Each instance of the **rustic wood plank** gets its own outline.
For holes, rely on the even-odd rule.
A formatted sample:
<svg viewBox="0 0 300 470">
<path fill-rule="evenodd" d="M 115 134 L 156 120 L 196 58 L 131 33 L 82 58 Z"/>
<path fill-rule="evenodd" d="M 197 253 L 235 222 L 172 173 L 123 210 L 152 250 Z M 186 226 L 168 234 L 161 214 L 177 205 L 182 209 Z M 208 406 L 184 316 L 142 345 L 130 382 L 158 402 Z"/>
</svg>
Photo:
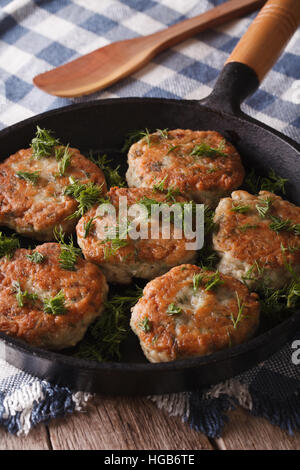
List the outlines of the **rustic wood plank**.
<svg viewBox="0 0 300 470">
<path fill-rule="evenodd" d="M 287 432 L 283 431 L 278 427 L 272 425 L 265 419 L 252 416 L 244 410 L 240 408 L 229 414 L 230 421 L 225 428 L 221 439 L 217 439 L 216 443 L 219 449 L 228 450 L 287 450 L 300 449 L 300 433 L 296 433 L 294 436 L 290 436 Z"/>
<path fill-rule="evenodd" d="M 55 420 L 49 424 L 49 431 L 52 447 L 56 450 L 67 450 L 71 449 L 86 450 L 94 449 L 113 450 L 145 450 L 149 449 L 158 450 L 167 450 L 174 449 L 181 450 L 212 449 L 210 442 L 205 436 L 192 430 L 177 417 L 169 417 L 167 413 L 158 409 L 153 403 L 144 398 L 113 398 L 98 396 L 95 400 L 89 412 L 78 413 L 68 418 Z"/>
<path fill-rule="evenodd" d="M 51 448 L 48 437 L 47 431 L 45 426 L 41 424 L 34 429 L 26 436 L 17 436 L 10 434 L 2 427 L 0 427 L 0 450 L 48 450 Z"/>
</svg>

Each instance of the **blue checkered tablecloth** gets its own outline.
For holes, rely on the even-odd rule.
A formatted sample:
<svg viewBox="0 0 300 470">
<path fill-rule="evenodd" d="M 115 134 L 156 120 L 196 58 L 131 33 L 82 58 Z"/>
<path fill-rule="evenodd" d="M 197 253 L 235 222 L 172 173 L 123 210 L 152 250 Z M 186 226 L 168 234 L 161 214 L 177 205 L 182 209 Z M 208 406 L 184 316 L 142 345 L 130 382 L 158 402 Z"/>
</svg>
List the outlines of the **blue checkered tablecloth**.
<svg viewBox="0 0 300 470">
<path fill-rule="evenodd" d="M 0 0 L 0 129 L 39 113 L 75 102 L 114 97 L 133 96 L 198 99 L 206 96 L 212 89 L 215 81 L 227 57 L 254 18 L 255 14 L 202 33 L 197 36 L 162 53 L 140 71 L 105 90 L 83 98 L 69 99 L 58 98 L 45 94 L 32 85 L 32 78 L 36 75 L 114 41 L 152 33 L 186 18 L 197 15 L 224 1 L 222 0 Z M 212 437 L 220 435 L 228 410 L 239 404 L 255 415 L 264 416 L 273 423 L 291 432 L 300 429 L 300 365 L 292 364 L 293 347 L 288 344 L 270 359 L 244 374 L 209 390 L 152 398 L 158 406 L 166 408 L 170 413 L 179 415 L 193 427 Z M 22 372 L 0 360 L 0 424 L 13 433 L 26 433 L 37 423 L 81 409 L 89 398 L 87 394 L 52 385 Z M 300 142 L 300 34 L 299 29 L 288 45 L 284 53 L 255 94 L 243 104 L 244 111 Z"/>
</svg>

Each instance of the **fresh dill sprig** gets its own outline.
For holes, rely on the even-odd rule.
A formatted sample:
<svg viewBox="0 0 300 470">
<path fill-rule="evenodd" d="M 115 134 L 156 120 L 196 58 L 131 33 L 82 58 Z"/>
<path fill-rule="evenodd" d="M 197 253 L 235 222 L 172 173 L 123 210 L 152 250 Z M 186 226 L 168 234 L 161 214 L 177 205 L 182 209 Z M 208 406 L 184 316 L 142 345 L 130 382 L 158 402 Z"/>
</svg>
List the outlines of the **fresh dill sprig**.
<svg viewBox="0 0 300 470">
<path fill-rule="evenodd" d="M 164 192 L 165 190 L 165 182 L 167 178 L 167 174 L 160 182 L 154 184 L 153 186 L 153 190 L 155 191 Z"/>
<path fill-rule="evenodd" d="M 244 304 L 241 304 L 241 302 L 237 292 L 236 293 L 237 303 L 238 309 L 238 313 L 235 319 L 233 313 L 231 313 L 231 318 L 233 325 L 234 329 L 236 329 L 238 325 L 245 317 L 243 313 L 245 306 Z"/>
<path fill-rule="evenodd" d="M 215 273 L 205 278 L 205 290 L 208 291 L 214 288 L 223 284 L 224 284 L 224 281 L 221 279 L 219 270 L 218 272 L 217 270 Z"/>
<path fill-rule="evenodd" d="M 151 322 L 149 320 L 148 316 L 145 316 L 139 323 L 138 325 L 140 329 L 146 333 L 150 332 L 152 328 Z"/>
<path fill-rule="evenodd" d="M 199 273 L 193 276 L 193 290 L 195 291 L 199 288 L 200 284 L 204 284 L 205 290 L 206 291 L 207 291 L 211 290 L 220 285 L 224 284 L 224 281 L 222 280 L 220 276 L 220 272 L 218 270 L 214 273 L 209 275 L 204 273 L 205 274 Z"/>
<path fill-rule="evenodd" d="M 273 202 L 271 198 L 267 198 L 265 199 L 261 199 L 259 200 L 259 204 L 256 204 L 256 208 L 258 213 L 261 218 L 266 218 L 271 208 Z"/>
<path fill-rule="evenodd" d="M 35 251 L 30 255 L 26 255 L 26 259 L 27 258 L 31 261 L 37 264 L 41 264 L 45 259 L 45 256 L 41 253 L 37 251 Z"/>
<path fill-rule="evenodd" d="M 167 155 L 168 155 L 172 152 L 178 148 L 180 148 L 180 145 L 170 145 L 170 146 L 166 154 Z"/>
<path fill-rule="evenodd" d="M 95 217 L 93 217 L 89 219 L 84 225 L 84 238 L 88 238 L 87 237 L 89 234 L 92 227 L 93 223 L 95 219 Z"/>
<path fill-rule="evenodd" d="M 71 177 L 70 178 L 70 185 L 67 186 L 63 194 L 73 197 L 78 203 L 78 209 L 70 216 L 67 218 L 70 219 L 77 218 L 82 216 L 92 207 L 97 203 L 100 203 L 102 198 L 102 185 L 100 186 L 92 182 L 85 183 L 81 183 L 77 180 Z"/>
<path fill-rule="evenodd" d="M 285 186 L 288 181 L 288 179 L 278 176 L 273 169 L 269 172 L 268 176 L 263 177 L 259 175 L 258 176 L 253 168 L 246 176 L 245 181 L 246 185 L 253 194 L 258 194 L 260 190 L 268 191 L 277 194 L 285 194 Z"/>
<path fill-rule="evenodd" d="M 166 200 L 176 202 L 176 197 L 181 194 L 180 189 L 172 186 L 165 188 L 165 182 L 167 178 L 167 176 L 165 176 L 160 182 L 153 185 L 153 191 L 166 192 Z"/>
<path fill-rule="evenodd" d="M 165 129 L 156 129 L 156 131 L 160 136 L 161 138 L 166 139 L 168 138 L 168 130 L 167 128 Z"/>
<path fill-rule="evenodd" d="M 130 147 L 136 142 L 142 139 L 144 137 L 149 147 L 150 147 L 151 143 L 151 136 L 149 131 L 147 128 L 144 130 L 134 130 L 128 133 L 126 137 L 125 141 L 121 150 L 122 153 L 127 153 Z"/>
<path fill-rule="evenodd" d="M 89 158 L 96 165 L 103 171 L 107 184 L 109 188 L 116 186 L 121 187 L 125 187 L 126 183 L 125 179 L 121 176 L 120 171 L 120 164 L 113 169 L 111 165 L 112 160 L 105 154 L 94 157 L 92 153 L 90 153 Z"/>
<path fill-rule="evenodd" d="M 37 183 L 39 178 L 40 172 L 38 171 L 33 172 L 17 171 L 16 174 L 17 177 L 21 179 L 23 179 L 28 182 L 35 186 Z"/>
<path fill-rule="evenodd" d="M 263 177 L 262 180 L 261 186 L 261 190 L 269 191 L 275 193 L 280 193 L 285 194 L 285 185 L 288 181 L 288 179 L 280 177 L 279 174 L 278 176 L 272 168 L 268 175 L 268 177 Z"/>
<path fill-rule="evenodd" d="M 196 291 L 197 291 L 203 278 L 203 274 L 199 273 L 198 273 L 193 276 L 193 290 Z"/>
<path fill-rule="evenodd" d="M 117 237 L 112 239 L 111 238 L 107 238 L 101 242 L 101 244 L 105 244 L 104 251 L 104 259 L 106 260 L 110 258 L 111 256 L 115 256 L 119 249 L 125 246 L 127 246 L 128 242 L 126 239 L 122 239 Z"/>
<path fill-rule="evenodd" d="M 102 362 L 104 361 L 119 360 L 121 356 L 120 348 L 123 342 L 127 337 L 130 329 L 129 324 L 130 310 L 136 303 L 142 295 L 142 289 L 137 286 L 126 289 L 121 295 L 115 294 L 110 297 L 104 305 L 104 310 L 96 320 L 89 328 L 84 338 L 79 344 L 75 355 L 78 357 Z"/>
<path fill-rule="evenodd" d="M 293 224 L 289 219 L 285 219 L 285 220 L 280 217 L 274 216 L 270 216 L 270 219 L 272 222 L 269 226 L 270 229 L 278 233 L 278 232 L 283 231 L 291 231 Z"/>
<path fill-rule="evenodd" d="M 139 204 L 145 207 L 148 213 L 149 218 L 151 215 L 151 211 L 152 205 L 160 205 L 160 202 L 154 199 L 150 198 L 149 198 L 146 196 L 145 196 L 138 201 L 137 200 L 137 204 Z"/>
<path fill-rule="evenodd" d="M 238 204 L 234 205 L 234 203 L 231 208 L 231 211 L 234 212 L 242 213 L 243 214 L 249 212 L 250 209 L 251 211 L 251 207 L 248 205 Z"/>
<path fill-rule="evenodd" d="M 287 219 L 282 219 L 281 217 L 271 216 L 270 215 L 270 219 L 272 222 L 269 226 L 270 229 L 278 233 L 278 232 L 285 231 L 294 232 L 295 235 L 300 235 L 300 224 L 294 224 L 291 220 Z"/>
<path fill-rule="evenodd" d="M 258 227 L 258 226 L 259 225 L 255 224 L 246 223 L 246 224 L 239 226 L 238 229 L 243 232 L 244 232 L 249 229 L 254 229 Z"/>
<path fill-rule="evenodd" d="M 45 298 L 43 302 L 44 303 L 43 307 L 43 311 L 46 313 L 54 315 L 62 315 L 66 313 L 67 313 L 67 309 L 65 305 L 65 297 L 63 292 L 61 289 L 54 297 L 50 298 Z"/>
<path fill-rule="evenodd" d="M 17 249 L 20 248 L 20 243 L 15 234 L 11 236 L 7 236 L 1 232 L 0 233 L 0 258 L 5 256 L 9 259 L 12 258 L 12 257 Z"/>
<path fill-rule="evenodd" d="M 65 235 L 63 232 L 62 228 L 55 227 L 54 231 L 53 231 L 55 238 L 61 247 L 61 252 L 59 258 L 59 263 L 62 269 L 71 271 L 75 271 L 76 269 L 75 265 L 79 256 L 81 256 L 81 249 L 74 246 L 73 239 L 71 235 L 69 243 L 66 243 L 65 239 Z"/>
<path fill-rule="evenodd" d="M 255 262 L 253 264 L 242 277 L 242 279 L 246 285 L 248 283 L 245 281 L 251 281 L 256 280 L 262 276 L 264 272 L 264 268 L 260 266 L 256 259 Z"/>
<path fill-rule="evenodd" d="M 215 215 L 215 211 L 209 207 L 208 206 L 204 206 L 204 233 L 205 237 L 209 237 L 207 236 L 212 232 L 215 227 L 214 217 Z"/>
<path fill-rule="evenodd" d="M 13 283 L 13 290 L 15 293 L 16 299 L 19 307 L 24 307 L 24 305 L 26 301 L 30 301 L 34 303 L 38 298 L 38 295 L 36 294 L 30 294 L 27 290 L 23 291 L 22 290 L 19 282 L 15 281 Z"/>
<path fill-rule="evenodd" d="M 170 316 L 174 316 L 182 314 L 182 309 L 174 303 L 170 303 L 168 306 L 166 313 Z"/>
<path fill-rule="evenodd" d="M 37 126 L 36 136 L 32 139 L 31 143 L 32 153 L 33 158 L 38 159 L 43 157 L 47 157 L 52 156 L 55 146 L 60 145 L 59 139 L 54 138 L 51 131 L 41 128 Z"/>
<path fill-rule="evenodd" d="M 72 154 L 71 153 L 69 149 L 69 144 L 65 147 L 59 147 L 55 149 L 55 157 L 58 162 L 58 166 L 59 174 L 60 176 L 64 176 L 71 163 Z"/>
<path fill-rule="evenodd" d="M 221 141 L 217 148 L 212 147 L 208 144 L 204 142 L 201 143 L 196 145 L 195 146 L 190 154 L 191 156 L 215 158 L 220 156 L 227 157 L 227 154 L 223 151 L 225 147 L 225 141 Z"/>
</svg>

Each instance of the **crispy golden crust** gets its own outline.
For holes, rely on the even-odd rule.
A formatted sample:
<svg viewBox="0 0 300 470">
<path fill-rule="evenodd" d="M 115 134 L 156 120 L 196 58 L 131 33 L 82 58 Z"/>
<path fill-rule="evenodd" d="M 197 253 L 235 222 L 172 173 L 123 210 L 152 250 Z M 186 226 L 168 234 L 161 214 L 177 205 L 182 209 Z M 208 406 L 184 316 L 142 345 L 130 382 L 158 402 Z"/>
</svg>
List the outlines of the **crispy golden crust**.
<svg viewBox="0 0 300 470">
<path fill-rule="evenodd" d="M 112 279 L 107 272 L 105 272 L 110 281 L 114 281 L 127 283 L 130 282 L 130 276 L 143 277 L 147 279 L 152 278 L 161 273 L 166 272 L 169 268 L 182 262 L 188 262 L 194 259 L 195 255 L 195 251 L 186 249 L 187 240 L 185 238 L 179 239 L 175 239 L 176 229 L 171 225 L 171 239 L 163 239 L 160 232 L 159 239 L 151 239 L 150 234 L 150 225 L 145 219 L 144 223 L 149 229 L 149 238 L 134 240 L 128 235 L 124 246 L 120 246 L 117 250 L 114 250 L 111 241 L 106 241 L 105 227 L 106 223 L 110 229 L 115 225 L 112 219 L 108 215 L 102 216 L 98 216 L 97 208 L 93 208 L 80 219 L 76 227 L 78 242 L 84 254 L 85 258 L 98 264 L 103 268 L 111 268 L 114 266 L 122 267 L 127 270 L 128 276 L 123 282 L 121 278 L 117 279 Z M 128 208 L 142 199 L 146 197 L 161 202 L 167 202 L 165 194 L 145 188 L 121 188 L 113 187 L 107 194 L 118 215 L 119 211 L 119 197 L 127 197 Z M 85 230 L 87 223 L 94 217 L 91 228 L 87 236 L 85 236 Z M 178 196 L 175 198 L 177 202 L 186 202 L 184 198 Z"/>
<path fill-rule="evenodd" d="M 16 251 L 12 259 L 2 258 L 0 262 L 0 331 L 23 340 L 32 345 L 48 349 L 60 349 L 73 346 L 82 338 L 88 326 L 101 312 L 107 293 L 108 289 L 104 276 L 95 265 L 78 257 L 75 271 L 68 271 L 61 268 L 59 262 L 59 256 L 62 248 L 56 243 L 47 243 L 37 247 L 35 251 L 42 253 L 46 257 L 41 264 L 36 264 L 25 256 L 32 253 L 32 250 L 20 249 Z M 43 300 L 57 295 L 61 291 L 63 291 L 67 313 L 60 315 L 55 315 L 43 312 Z M 18 305 L 15 290 L 13 286 L 13 282 L 19 282 L 21 290 L 39 296 L 36 301 L 24 299 L 24 308 Z"/>
<path fill-rule="evenodd" d="M 236 191 L 232 193 L 232 197 L 221 200 L 219 205 L 216 210 L 215 221 L 217 225 L 218 229 L 213 238 L 214 242 L 214 248 L 222 254 L 229 253 L 231 257 L 251 265 L 256 262 L 263 268 L 269 270 L 275 270 L 280 268 L 284 268 L 287 262 L 292 264 L 296 269 L 300 264 L 300 237 L 292 231 L 283 231 L 277 232 L 269 228 L 272 221 L 269 216 L 279 217 L 284 220 L 289 220 L 296 224 L 300 223 L 300 208 L 276 195 L 266 191 L 261 191 L 258 196 L 252 195 L 244 191 Z M 260 216 L 256 206 L 261 206 L 268 198 L 272 201 L 267 215 L 264 219 Z M 250 209 L 244 214 L 232 211 L 232 206 L 242 205 L 249 205 Z M 287 251 L 282 249 L 287 247 Z"/>
<path fill-rule="evenodd" d="M 165 188 L 172 186 L 178 188 L 182 193 L 198 202 L 203 202 L 212 206 L 216 205 L 221 196 L 225 196 L 242 184 L 244 172 L 240 157 L 236 149 L 217 132 L 213 131 L 197 131 L 177 129 L 168 132 L 167 139 L 158 132 L 150 135 L 150 147 L 145 137 L 131 146 L 128 155 L 129 168 L 126 176 L 129 186 L 152 188 L 154 184 L 165 178 Z M 209 157 L 204 156 L 198 157 L 191 154 L 196 145 L 204 143 L 214 148 L 222 147 L 222 151 L 227 156 L 217 155 Z"/>
<path fill-rule="evenodd" d="M 149 282 L 144 289 L 143 296 L 132 309 L 131 326 L 134 332 L 138 335 L 144 353 L 151 362 L 164 362 L 184 358 L 203 355 L 244 342 L 253 335 L 259 325 L 259 304 L 257 294 L 249 292 L 246 286 L 230 276 L 219 275 L 224 283 L 206 292 L 206 285 L 201 283 L 194 290 L 193 279 L 194 275 L 201 274 L 207 277 L 214 273 L 192 265 L 182 265 L 174 268 L 164 275 Z M 168 314 L 168 309 L 171 304 L 181 308 L 181 313 L 172 315 Z M 237 296 L 242 307 L 242 314 L 238 322 L 237 319 L 239 310 Z"/>
<path fill-rule="evenodd" d="M 21 150 L 8 158 L 5 162 L 0 165 L 0 223 L 9 227 L 24 235 L 41 240 L 53 240 L 53 228 L 60 224 L 65 232 L 69 233 L 74 230 L 77 219 L 67 220 L 65 219 L 77 210 L 78 204 L 71 196 L 64 196 L 65 187 L 70 184 L 69 177 L 80 180 L 83 184 L 90 181 L 103 186 L 103 193 L 106 193 L 106 185 L 103 173 L 96 165 L 85 157 L 76 149 L 70 147 L 71 163 L 67 169 L 64 176 L 58 176 L 58 163 L 54 157 L 36 159 L 32 159 L 32 148 Z M 15 174 L 19 171 L 26 172 L 39 172 L 39 178 L 35 185 L 20 178 Z"/>
</svg>

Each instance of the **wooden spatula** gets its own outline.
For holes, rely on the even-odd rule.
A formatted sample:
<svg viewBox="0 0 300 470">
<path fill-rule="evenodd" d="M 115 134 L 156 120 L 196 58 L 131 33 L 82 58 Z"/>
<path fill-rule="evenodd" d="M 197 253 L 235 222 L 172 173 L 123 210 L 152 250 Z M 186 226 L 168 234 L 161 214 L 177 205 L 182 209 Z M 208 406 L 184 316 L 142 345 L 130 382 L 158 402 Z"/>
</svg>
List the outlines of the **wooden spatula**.
<svg viewBox="0 0 300 470">
<path fill-rule="evenodd" d="M 255 10 L 263 5 L 266 0 L 230 0 L 196 17 L 185 20 L 159 32 L 150 35 L 117 42 L 98 49 L 64 65 L 34 77 L 33 82 L 37 87 L 50 94 L 63 97 L 74 97 L 89 94 L 106 87 L 129 75 L 147 63 L 158 53 L 206 29 L 222 24 Z"/>
</svg>

